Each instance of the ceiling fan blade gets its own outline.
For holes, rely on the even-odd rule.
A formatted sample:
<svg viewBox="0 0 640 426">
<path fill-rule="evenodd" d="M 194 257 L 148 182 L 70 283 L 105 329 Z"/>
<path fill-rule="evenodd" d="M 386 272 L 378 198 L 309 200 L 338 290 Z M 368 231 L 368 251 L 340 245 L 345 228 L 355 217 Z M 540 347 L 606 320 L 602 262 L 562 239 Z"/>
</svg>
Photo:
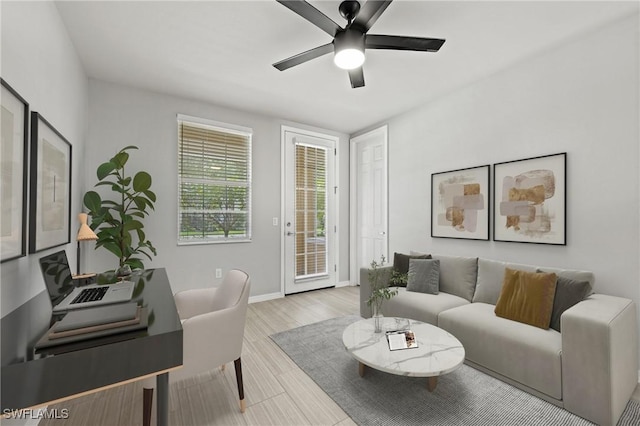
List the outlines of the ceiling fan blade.
<svg viewBox="0 0 640 426">
<path fill-rule="evenodd" d="M 370 49 L 380 49 L 403 50 L 425 51 L 432 52 L 437 52 L 446 41 L 443 39 L 425 38 L 400 36 L 382 35 L 372 35 L 366 34 L 365 48 Z"/>
<path fill-rule="evenodd" d="M 307 20 L 327 33 L 331 36 L 334 37 L 338 31 L 343 29 L 331 19 L 310 4 L 303 0 L 276 0 L 281 4 L 288 8 L 303 18 Z"/>
<path fill-rule="evenodd" d="M 366 32 L 369 30 L 393 0 L 380 1 L 374 0 L 368 0 L 360 10 L 351 26 L 356 26 L 362 29 Z"/>
<path fill-rule="evenodd" d="M 281 71 L 283 71 L 287 69 L 303 63 L 332 52 L 334 51 L 333 43 L 330 43 L 323 45 L 299 54 L 273 64 L 274 67 Z"/>
<path fill-rule="evenodd" d="M 351 87 L 354 88 L 362 87 L 365 85 L 364 80 L 363 67 L 358 68 L 351 70 L 349 70 L 349 76 L 351 84 Z"/>
</svg>

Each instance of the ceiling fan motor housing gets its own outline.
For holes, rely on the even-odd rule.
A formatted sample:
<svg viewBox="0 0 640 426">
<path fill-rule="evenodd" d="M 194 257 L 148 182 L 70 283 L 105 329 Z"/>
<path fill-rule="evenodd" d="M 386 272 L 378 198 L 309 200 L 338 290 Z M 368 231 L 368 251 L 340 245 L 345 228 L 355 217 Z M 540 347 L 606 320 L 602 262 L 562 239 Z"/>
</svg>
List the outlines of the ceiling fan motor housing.
<svg viewBox="0 0 640 426">
<path fill-rule="evenodd" d="M 337 33 L 334 40 L 334 51 L 337 52 L 348 48 L 360 50 L 364 52 L 365 46 L 365 35 L 363 32 L 353 29 L 347 29 Z"/>
</svg>

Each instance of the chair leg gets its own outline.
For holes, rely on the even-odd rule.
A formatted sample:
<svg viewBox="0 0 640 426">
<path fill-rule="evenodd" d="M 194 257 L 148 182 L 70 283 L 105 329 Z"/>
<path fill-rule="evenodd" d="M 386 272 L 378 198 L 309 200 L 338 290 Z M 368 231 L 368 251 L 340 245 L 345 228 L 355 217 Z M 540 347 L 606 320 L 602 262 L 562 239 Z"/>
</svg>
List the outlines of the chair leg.
<svg viewBox="0 0 640 426">
<path fill-rule="evenodd" d="M 244 397 L 243 381 L 242 376 L 241 358 L 240 357 L 234 361 L 238 389 L 240 404 L 240 410 L 243 414 L 246 409 L 246 403 Z"/>
<path fill-rule="evenodd" d="M 143 388 L 143 426 L 150 426 L 153 400 L 153 388 Z"/>
</svg>

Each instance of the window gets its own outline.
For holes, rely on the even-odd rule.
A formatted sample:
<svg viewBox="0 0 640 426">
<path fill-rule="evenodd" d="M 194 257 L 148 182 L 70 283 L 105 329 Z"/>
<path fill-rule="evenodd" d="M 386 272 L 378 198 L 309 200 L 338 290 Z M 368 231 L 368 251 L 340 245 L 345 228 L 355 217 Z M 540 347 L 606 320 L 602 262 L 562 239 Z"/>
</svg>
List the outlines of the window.
<svg viewBox="0 0 640 426">
<path fill-rule="evenodd" d="M 327 264 L 328 248 L 326 242 L 326 219 L 327 204 L 326 200 L 327 172 L 327 148 L 300 144 L 295 145 L 295 180 L 296 196 L 295 201 L 296 223 L 295 243 L 296 263 L 296 279 L 308 278 L 327 274 Z"/>
<path fill-rule="evenodd" d="M 178 181 L 179 186 L 178 237 L 178 244 L 249 241 L 251 237 L 251 129 L 182 115 L 178 115 Z"/>
</svg>

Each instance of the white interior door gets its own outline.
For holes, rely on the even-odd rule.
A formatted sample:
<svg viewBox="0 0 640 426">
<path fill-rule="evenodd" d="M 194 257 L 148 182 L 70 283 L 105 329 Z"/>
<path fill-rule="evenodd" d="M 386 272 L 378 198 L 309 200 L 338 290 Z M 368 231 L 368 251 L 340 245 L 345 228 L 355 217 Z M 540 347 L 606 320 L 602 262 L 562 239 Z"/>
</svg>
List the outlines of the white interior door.
<svg viewBox="0 0 640 426">
<path fill-rule="evenodd" d="M 288 294 L 335 286 L 337 273 L 336 256 L 336 193 L 335 176 L 336 148 L 337 138 L 293 128 L 283 127 L 284 177 L 284 213 L 283 217 L 284 243 L 284 293 Z"/>
<path fill-rule="evenodd" d="M 388 190 L 387 147 L 388 131 L 386 125 L 375 130 L 351 139 L 351 248 L 351 282 L 359 284 L 359 272 L 361 267 L 368 267 L 373 260 L 379 261 L 383 254 L 389 262 L 388 249 Z"/>
</svg>

